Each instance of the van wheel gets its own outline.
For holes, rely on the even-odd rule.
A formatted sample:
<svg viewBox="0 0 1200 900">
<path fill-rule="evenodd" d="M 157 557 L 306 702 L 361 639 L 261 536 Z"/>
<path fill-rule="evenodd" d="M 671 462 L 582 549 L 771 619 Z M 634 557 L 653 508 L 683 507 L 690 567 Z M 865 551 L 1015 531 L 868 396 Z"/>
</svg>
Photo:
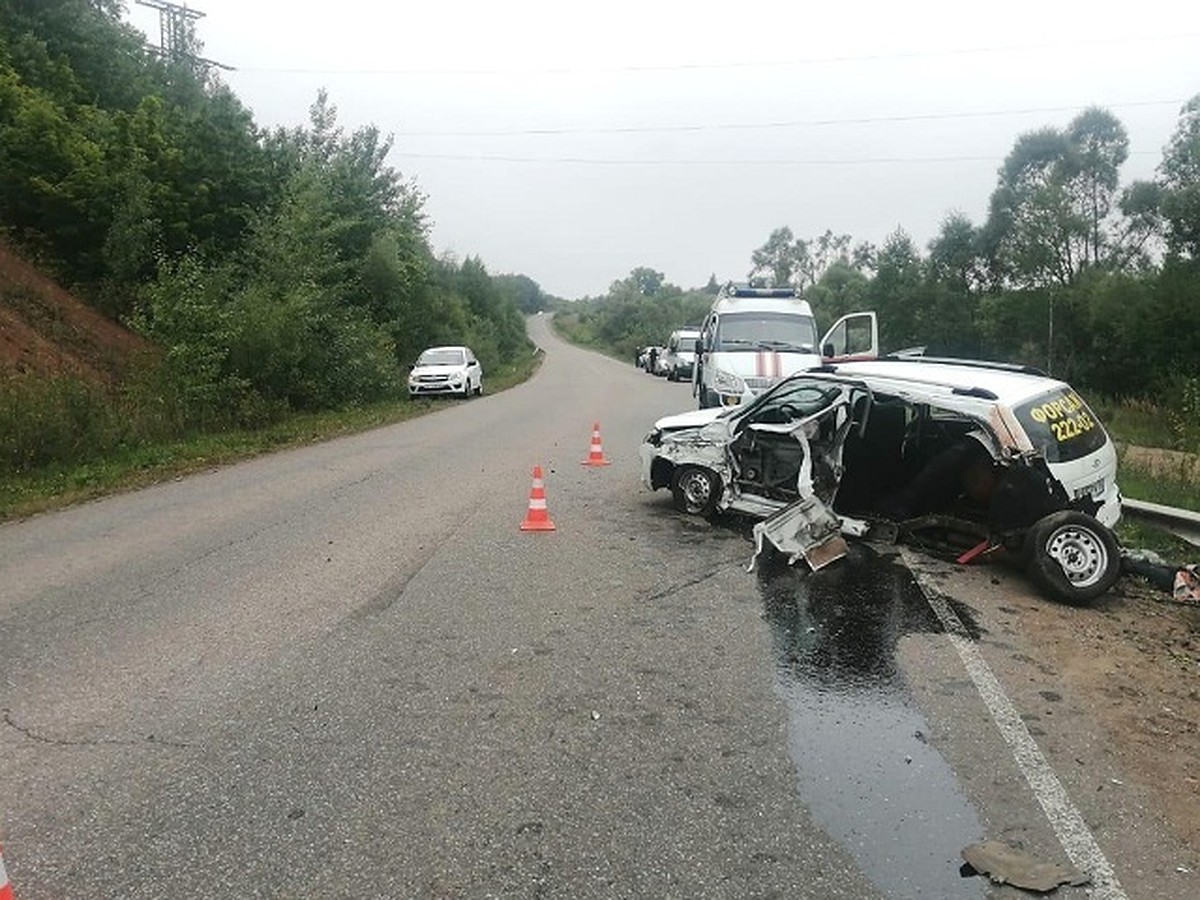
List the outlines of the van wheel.
<svg viewBox="0 0 1200 900">
<path fill-rule="evenodd" d="M 1071 604 L 1086 603 L 1100 596 L 1114 584 L 1120 573 L 1120 551 L 1115 535 L 1093 517 L 1077 511 L 1058 511 L 1037 521 L 1029 531 L 1025 544 L 1028 555 L 1027 570 L 1031 579 L 1055 598 Z"/>
<path fill-rule="evenodd" d="M 721 492 L 721 478 L 710 469 L 698 466 L 682 466 L 676 470 L 671 486 L 675 506 L 680 511 L 688 514 L 707 516 L 714 512 Z"/>
</svg>

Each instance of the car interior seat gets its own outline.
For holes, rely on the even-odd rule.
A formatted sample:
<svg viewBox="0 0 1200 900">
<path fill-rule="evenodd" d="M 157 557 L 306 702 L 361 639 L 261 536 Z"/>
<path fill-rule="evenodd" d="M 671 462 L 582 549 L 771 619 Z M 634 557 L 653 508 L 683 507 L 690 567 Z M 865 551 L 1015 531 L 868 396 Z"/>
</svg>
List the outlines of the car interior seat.
<svg viewBox="0 0 1200 900">
<path fill-rule="evenodd" d="M 836 510 L 847 513 L 865 513 L 874 511 L 879 501 L 906 480 L 907 468 L 902 455 L 909 408 L 901 401 L 876 395 L 868 410 L 865 406 L 860 410 L 859 404 L 865 397 L 855 404 L 854 419 L 859 422 L 865 417 L 865 429 L 852 428 L 847 438 L 843 452 L 844 471 L 835 504 Z"/>
</svg>

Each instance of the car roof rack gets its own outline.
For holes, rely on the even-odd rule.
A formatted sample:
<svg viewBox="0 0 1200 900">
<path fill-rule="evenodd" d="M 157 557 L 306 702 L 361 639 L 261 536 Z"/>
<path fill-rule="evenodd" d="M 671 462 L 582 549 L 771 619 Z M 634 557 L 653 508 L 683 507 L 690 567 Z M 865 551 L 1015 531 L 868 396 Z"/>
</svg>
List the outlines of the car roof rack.
<svg viewBox="0 0 1200 900">
<path fill-rule="evenodd" d="M 1008 363 L 997 361 L 967 359 L 951 357 L 940 357 L 889 353 L 881 355 L 880 360 L 913 363 L 930 363 L 980 369 L 994 370 L 1048 377 L 1048 373 L 1036 367 L 1020 364 Z"/>
</svg>

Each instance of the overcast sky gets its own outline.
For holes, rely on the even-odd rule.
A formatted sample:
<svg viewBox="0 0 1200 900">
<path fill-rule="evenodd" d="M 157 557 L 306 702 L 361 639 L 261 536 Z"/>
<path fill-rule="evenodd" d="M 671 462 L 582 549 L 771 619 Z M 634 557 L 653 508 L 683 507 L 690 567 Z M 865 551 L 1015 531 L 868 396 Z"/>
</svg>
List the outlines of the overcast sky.
<svg viewBox="0 0 1200 900">
<path fill-rule="evenodd" d="M 1088 104 L 1106 107 L 1125 124 L 1132 147 L 1122 180 L 1152 177 L 1185 100 L 1200 92 L 1200 4 L 1169 0 L 1113 3 L 1106 0 L 1009 0 L 1005 3 L 740 0 L 734 3 L 616 0 L 587 4 L 550 0 L 442 0 L 420 3 L 367 0 L 192 0 L 205 56 L 236 68 L 221 75 L 264 126 L 303 124 L 320 87 L 327 89 L 346 131 L 373 123 L 396 140 L 389 162 L 426 193 L 435 252 L 480 256 L 492 273 L 526 273 L 550 293 L 569 298 L 600 294 L 636 266 L 652 266 L 681 288 L 746 277 L 752 251 L 784 224 L 802 238 L 831 230 L 878 244 L 900 227 L 924 249 L 948 214 L 958 211 L 981 223 L 999 166 L 1020 133 L 1049 125 L 1061 127 Z M 128 0 L 130 21 L 157 42 L 158 14 Z"/>
</svg>

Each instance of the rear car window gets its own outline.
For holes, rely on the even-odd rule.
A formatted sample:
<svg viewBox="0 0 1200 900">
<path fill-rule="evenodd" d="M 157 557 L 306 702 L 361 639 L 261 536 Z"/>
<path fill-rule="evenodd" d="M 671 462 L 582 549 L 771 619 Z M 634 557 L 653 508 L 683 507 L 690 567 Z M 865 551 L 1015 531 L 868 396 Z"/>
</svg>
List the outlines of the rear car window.
<svg viewBox="0 0 1200 900">
<path fill-rule="evenodd" d="M 1028 435 L 1033 446 L 1043 450 L 1049 462 L 1068 462 L 1082 458 L 1104 446 L 1107 437 L 1098 419 L 1078 394 L 1065 385 L 1015 407 L 1016 416 Z"/>
</svg>

